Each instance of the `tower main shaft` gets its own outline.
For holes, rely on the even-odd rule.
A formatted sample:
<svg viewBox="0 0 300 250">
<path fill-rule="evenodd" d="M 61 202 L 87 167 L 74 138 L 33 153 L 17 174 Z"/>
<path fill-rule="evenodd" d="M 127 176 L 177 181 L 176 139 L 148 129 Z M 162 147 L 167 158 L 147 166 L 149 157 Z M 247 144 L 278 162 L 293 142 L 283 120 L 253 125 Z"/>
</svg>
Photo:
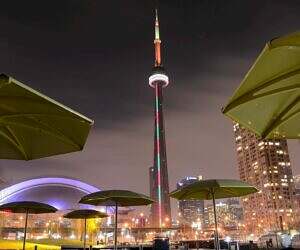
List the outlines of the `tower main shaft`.
<svg viewBox="0 0 300 250">
<path fill-rule="evenodd" d="M 157 11 L 156 9 L 155 30 L 155 37 L 154 41 L 155 49 L 155 65 L 152 73 L 149 79 L 149 85 L 154 88 L 154 117 L 155 115 L 154 124 L 154 162 L 150 172 L 150 197 L 156 201 L 151 207 L 151 222 L 153 227 L 163 227 L 170 226 L 171 222 L 171 213 L 169 193 L 169 188 L 167 164 L 166 146 L 164 125 L 163 112 L 163 89 L 169 84 L 169 80 L 161 64 L 161 42 L 159 32 L 159 24 Z"/>
</svg>

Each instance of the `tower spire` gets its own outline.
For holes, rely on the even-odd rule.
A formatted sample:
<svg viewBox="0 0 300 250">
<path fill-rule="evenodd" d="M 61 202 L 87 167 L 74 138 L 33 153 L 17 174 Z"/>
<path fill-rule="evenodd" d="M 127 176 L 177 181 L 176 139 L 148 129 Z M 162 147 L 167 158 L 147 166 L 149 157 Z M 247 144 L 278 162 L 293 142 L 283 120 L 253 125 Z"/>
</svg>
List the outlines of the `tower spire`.
<svg viewBox="0 0 300 250">
<path fill-rule="evenodd" d="M 158 13 L 158 9 L 155 9 L 155 37 L 154 41 L 155 51 L 155 66 L 160 66 L 161 64 L 161 43 L 159 31 L 159 24 Z"/>
<path fill-rule="evenodd" d="M 160 39 L 159 34 L 159 24 L 158 13 L 158 9 L 155 9 L 155 39 L 159 40 Z"/>
</svg>

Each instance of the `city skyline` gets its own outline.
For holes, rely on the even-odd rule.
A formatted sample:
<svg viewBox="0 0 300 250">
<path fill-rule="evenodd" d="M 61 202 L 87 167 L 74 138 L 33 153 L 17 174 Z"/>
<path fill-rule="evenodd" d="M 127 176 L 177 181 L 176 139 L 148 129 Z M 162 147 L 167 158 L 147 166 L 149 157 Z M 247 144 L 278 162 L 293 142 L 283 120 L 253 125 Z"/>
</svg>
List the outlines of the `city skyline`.
<svg viewBox="0 0 300 250">
<path fill-rule="evenodd" d="M 56 3 L 48 2 L 41 4 L 31 1 L 24 3 L 11 1 L 3 4 L 0 26 L 2 31 L 0 47 L 1 55 L 0 70 L 95 119 L 95 125 L 83 152 L 30 162 L 0 161 L 0 177 L 9 182 L 15 183 L 25 179 L 41 176 L 66 176 L 76 178 L 104 189 L 115 188 L 124 188 L 148 193 L 148 168 L 152 161 L 153 122 L 152 118 L 152 94 L 145 82 L 152 63 L 152 46 L 153 4 L 137 1 L 112 3 L 62 2 L 58 10 Z M 164 35 L 166 42 L 166 63 L 175 85 L 168 89 L 168 97 L 166 101 L 166 128 L 168 132 L 168 162 L 170 174 L 170 189 L 174 189 L 177 181 L 185 176 L 203 174 L 205 179 L 221 177 L 230 178 L 238 178 L 233 140 L 232 123 L 220 113 L 220 109 L 244 76 L 266 41 L 274 37 L 297 30 L 300 25 L 298 14 L 300 7 L 297 3 L 285 4 L 275 0 L 271 8 L 274 15 L 286 16 L 284 20 L 275 20 L 270 12 L 270 4 L 266 1 L 247 1 L 240 3 L 233 1 L 228 4 L 216 1 L 191 1 L 187 4 L 180 1 L 161 1 L 160 7 L 161 17 L 167 29 Z M 294 174 L 300 174 L 300 158 L 297 154 L 300 146 L 297 141 L 289 141 Z"/>
</svg>

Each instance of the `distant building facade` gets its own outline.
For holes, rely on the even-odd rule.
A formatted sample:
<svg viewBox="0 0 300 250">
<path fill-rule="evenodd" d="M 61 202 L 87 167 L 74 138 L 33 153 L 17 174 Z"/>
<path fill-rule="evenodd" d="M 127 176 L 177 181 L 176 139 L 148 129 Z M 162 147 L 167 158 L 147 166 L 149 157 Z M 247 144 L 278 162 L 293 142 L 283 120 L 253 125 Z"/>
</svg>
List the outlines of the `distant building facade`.
<svg viewBox="0 0 300 250">
<path fill-rule="evenodd" d="M 297 176 L 294 176 L 295 192 L 295 198 L 297 202 L 297 207 L 299 210 L 300 206 L 300 175 L 296 175 Z"/>
<path fill-rule="evenodd" d="M 202 225 L 203 221 L 204 205 L 204 201 L 202 200 L 180 200 L 179 202 L 178 200 L 179 215 L 180 223 L 188 224 L 192 226 L 195 224 L 199 225 L 200 224 Z M 202 179 L 202 175 L 197 177 L 186 177 L 180 180 L 177 184 L 177 188 L 181 188 L 185 186 L 193 183 L 197 181 Z"/>
<path fill-rule="evenodd" d="M 296 195 L 300 195 L 300 175 L 295 175 L 294 178 L 295 191 Z"/>
<path fill-rule="evenodd" d="M 296 220 L 296 228 L 300 228 L 300 175 L 296 175 L 294 176 L 295 192 L 295 198 L 296 208 L 295 208 L 297 213 Z"/>
<path fill-rule="evenodd" d="M 239 199 L 226 199 L 226 200 L 219 202 L 216 203 L 217 218 L 219 226 L 223 229 L 238 229 L 238 228 L 242 222 L 243 218 L 243 209 L 240 203 Z M 215 227 L 214 226 L 214 215 L 212 203 L 204 208 L 204 226 L 206 229 Z"/>
<path fill-rule="evenodd" d="M 288 150 L 287 140 L 261 140 L 254 134 L 245 128 L 236 123 L 234 126 L 234 132 L 238 165 L 240 179 L 249 183 L 255 186 L 260 190 L 259 192 L 248 196 L 242 199 L 244 211 L 244 222 L 246 231 L 257 236 L 271 232 L 286 230 L 290 229 L 294 227 L 296 214 L 295 207 L 295 188 L 293 180 L 292 170 Z"/>
</svg>

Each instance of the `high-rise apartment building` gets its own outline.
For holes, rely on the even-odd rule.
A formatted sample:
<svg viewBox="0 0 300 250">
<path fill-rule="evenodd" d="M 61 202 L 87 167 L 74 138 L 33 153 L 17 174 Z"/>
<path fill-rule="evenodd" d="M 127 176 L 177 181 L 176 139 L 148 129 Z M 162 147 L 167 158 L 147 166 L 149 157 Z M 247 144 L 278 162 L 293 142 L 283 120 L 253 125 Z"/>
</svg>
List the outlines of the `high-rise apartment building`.
<svg viewBox="0 0 300 250">
<path fill-rule="evenodd" d="M 188 224 L 192 226 L 194 224 L 203 224 L 204 200 L 179 200 L 178 203 L 179 215 L 180 223 Z M 180 180 L 177 184 L 177 188 L 181 188 L 185 186 L 193 183 L 197 181 L 202 179 L 202 175 L 197 177 L 186 177 Z"/>
<path fill-rule="evenodd" d="M 234 132 L 237 156 L 240 179 L 257 187 L 261 191 L 243 198 L 242 202 L 244 210 L 244 222 L 247 232 L 256 236 L 267 233 L 285 230 L 293 228 L 295 220 L 295 204 L 294 200 L 295 190 L 293 179 L 292 170 L 288 150 L 287 140 L 261 140 L 254 134 L 245 128 L 238 124 L 234 124 Z"/>
</svg>

